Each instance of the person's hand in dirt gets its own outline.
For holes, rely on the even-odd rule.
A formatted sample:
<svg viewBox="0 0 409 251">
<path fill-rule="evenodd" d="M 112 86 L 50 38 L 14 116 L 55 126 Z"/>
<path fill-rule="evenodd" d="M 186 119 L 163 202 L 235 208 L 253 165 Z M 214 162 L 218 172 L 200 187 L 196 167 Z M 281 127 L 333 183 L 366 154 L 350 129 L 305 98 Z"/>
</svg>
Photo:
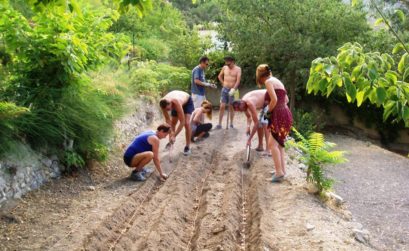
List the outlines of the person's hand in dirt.
<svg viewBox="0 0 409 251">
<path fill-rule="evenodd" d="M 160 179 L 163 183 L 168 177 L 168 175 L 164 173 L 161 173 L 160 175 Z"/>
</svg>

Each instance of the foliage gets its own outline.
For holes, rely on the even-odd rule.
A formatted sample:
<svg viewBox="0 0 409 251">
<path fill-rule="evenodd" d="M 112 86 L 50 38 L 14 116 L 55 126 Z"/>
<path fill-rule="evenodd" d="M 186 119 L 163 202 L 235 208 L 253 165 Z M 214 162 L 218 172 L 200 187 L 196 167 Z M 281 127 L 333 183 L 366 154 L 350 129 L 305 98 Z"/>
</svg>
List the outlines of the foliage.
<svg viewBox="0 0 409 251">
<path fill-rule="evenodd" d="M 315 112 L 307 112 L 300 108 L 295 110 L 293 113 L 293 126 L 303 135 L 310 135 L 312 132 L 321 130 L 324 126 L 325 126 L 323 122 L 319 120 L 319 115 Z"/>
<path fill-rule="evenodd" d="M 10 6 L 4 5 L 0 8 L 0 33 L 7 52 L 11 58 L 10 62 L 6 64 L 7 71 L 0 94 L 0 100 L 12 102 L 21 107 L 30 107 L 30 112 L 22 115 L 14 121 L 17 133 L 13 140 L 24 140 L 38 147 L 51 147 L 61 151 L 64 142 L 74 140 L 74 151 L 80 154 L 84 159 L 97 153 L 96 146 L 104 145 L 111 132 L 113 120 L 120 115 L 122 99 L 120 93 L 107 90 L 102 86 L 94 86 L 85 74 L 88 71 L 95 69 L 113 58 L 119 59 L 121 52 L 123 38 L 106 31 L 118 17 L 118 13 L 107 8 L 92 9 L 83 7 L 80 14 L 68 12 L 57 6 L 51 5 L 47 6 L 48 11 L 35 12 L 32 18 L 28 19 Z"/>
<path fill-rule="evenodd" d="M 372 104 L 384 107 L 383 120 L 386 121 L 391 115 L 395 117 L 395 121 L 404 121 L 405 125 L 409 128 L 409 85 L 408 81 L 409 73 L 409 58 L 408 53 L 404 53 L 397 65 L 391 55 L 385 53 L 371 52 L 366 53 L 360 44 L 356 43 L 347 43 L 339 49 L 337 57 L 318 58 L 312 62 L 310 73 L 310 77 L 307 86 L 308 92 L 319 93 L 328 97 L 334 92 L 343 93 L 349 102 L 357 102 L 358 108 L 366 99 Z M 399 44 L 394 48 L 393 53 L 398 53 L 404 48 Z"/>
<path fill-rule="evenodd" d="M 194 1 L 178 0 L 171 0 L 172 5 L 181 10 L 184 15 L 186 19 L 187 24 L 191 27 L 195 25 L 202 25 L 202 24 L 206 25 L 212 22 L 220 22 L 222 13 L 221 12 L 220 7 L 217 0 Z"/>
<path fill-rule="evenodd" d="M 139 55 L 141 60 L 168 61 L 176 65 L 191 68 L 195 66 L 199 58 L 202 54 L 206 46 L 204 41 L 200 40 L 197 31 L 189 29 L 184 20 L 182 15 L 179 11 L 166 1 L 161 0 L 155 2 L 153 10 L 146 16 L 141 19 L 136 16 L 135 11 L 131 10 L 122 16 L 115 22 L 111 28 L 112 31 L 119 33 L 127 34 L 130 39 L 134 40 L 134 44 L 129 46 L 131 51 L 135 49 L 134 54 Z"/>
<path fill-rule="evenodd" d="M 183 67 L 176 67 L 168 64 L 162 63 L 158 63 L 154 61 L 149 61 L 147 62 L 141 62 L 135 63 L 136 67 L 129 72 L 129 83 L 130 89 L 133 93 L 144 94 L 151 96 L 157 96 L 172 90 L 181 90 L 188 91 L 190 84 L 190 79 L 191 71 Z"/>
<path fill-rule="evenodd" d="M 325 177 L 323 170 L 323 165 L 328 164 L 336 164 L 345 162 L 344 153 L 343 151 L 328 151 L 336 145 L 334 143 L 326 142 L 324 139 L 324 135 L 319 133 L 312 133 L 306 138 L 302 135 L 293 127 L 292 129 L 298 141 L 293 140 L 287 141 L 289 145 L 295 147 L 301 151 L 303 155 L 300 160 L 307 166 L 307 181 L 308 181 L 316 185 L 320 193 L 325 190 L 331 189 L 333 182 L 333 180 Z"/>
<path fill-rule="evenodd" d="M 73 151 L 69 150 L 64 153 L 63 164 L 66 166 L 68 170 L 73 170 L 73 169 L 82 167 L 85 165 L 85 161 L 84 160 L 80 155 Z"/>
<path fill-rule="evenodd" d="M 261 63 L 267 63 L 271 66 L 273 73 L 290 85 L 289 86 L 291 107 L 294 107 L 295 94 L 296 89 L 303 90 L 302 84 L 306 78 L 306 74 L 312 60 L 320 55 L 331 53 L 343 43 L 352 40 L 356 40 L 369 29 L 366 19 L 365 13 L 358 9 L 353 8 L 339 1 L 325 0 L 306 0 L 302 1 L 282 0 L 257 0 L 253 1 L 237 0 L 230 0 L 220 5 L 225 13 L 220 28 L 221 36 L 232 42 L 233 50 L 236 54 L 243 71 L 243 83 L 254 85 L 255 67 Z"/>
</svg>

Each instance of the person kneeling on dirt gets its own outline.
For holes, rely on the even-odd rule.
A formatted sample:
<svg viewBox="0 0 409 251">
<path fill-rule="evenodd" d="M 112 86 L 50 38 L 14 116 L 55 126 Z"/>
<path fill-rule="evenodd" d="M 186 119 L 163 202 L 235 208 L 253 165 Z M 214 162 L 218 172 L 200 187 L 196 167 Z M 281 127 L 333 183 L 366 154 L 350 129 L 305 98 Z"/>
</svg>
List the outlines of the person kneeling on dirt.
<svg viewBox="0 0 409 251">
<path fill-rule="evenodd" d="M 192 131 L 191 135 L 192 135 L 191 141 L 193 142 L 197 142 L 209 136 L 209 132 L 212 128 L 212 124 L 210 123 L 204 123 L 204 113 L 210 121 L 212 118 L 212 104 L 207 100 L 206 100 L 202 102 L 201 107 L 195 109 L 193 113 L 192 112 L 191 127 Z"/>
<path fill-rule="evenodd" d="M 269 154 L 269 143 L 268 145 L 269 129 L 267 131 L 268 121 L 264 120 L 263 112 L 268 104 L 265 101 L 266 89 L 262 90 L 256 90 L 249 92 L 243 96 L 242 100 L 237 100 L 232 103 L 233 109 L 237 111 L 245 112 L 247 119 L 247 127 L 246 132 L 249 137 L 247 142 L 251 142 L 252 138 L 257 131 L 258 135 L 258 146 L 255 150 L 260 152 L 264 150 L 263 147 L 263 135 L 266 139 L 266 154 L 270 155 Z M 260 117 L 258 118 L 257 109 L 261 109 Z M 254 122 L 253 130 L 250 130 L 252 122 Z"/>
<path fill-rule="evenodd" d="M 153 161 L 162 181 L 166 180 L 167 176 L 162 170 L 160 161 L 159 156 L 159 150 L 160 140 L 167 137 L 170 134 L 171 126 L 165 123 L 158 126 L 157 131 L 146 131 L 137 136 L 133 141 L 128 147 L 124 154 L 124 161 L 126 165 L 134 169 L 131 174 L 131 179 L 135 181 L 142 181 L 146 180 L 145 175 L 150 173 L 153 171 L 144 167 L 153 159 Z"/>
</svg>

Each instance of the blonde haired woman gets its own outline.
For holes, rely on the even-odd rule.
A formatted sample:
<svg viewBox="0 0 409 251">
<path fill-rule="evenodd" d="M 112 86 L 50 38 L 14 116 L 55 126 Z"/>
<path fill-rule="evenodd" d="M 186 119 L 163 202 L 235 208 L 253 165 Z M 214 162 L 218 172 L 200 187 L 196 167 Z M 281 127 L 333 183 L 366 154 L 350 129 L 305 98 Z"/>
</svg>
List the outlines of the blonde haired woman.
<svg viewBox="0 0 409 251">
<path fill-rule="evenodd" d="M 272 137 L 269 137 L 269 143 L 275 167 L 275 172 L 272 178 L 272 182 L 281 182 L 286 173 L 285 168 L 285 161 L 284 142 L 291 129 L 293 120 L 291 112 L 287 105 L 288 101 L 288 98 L 286 90 L 282 82 L 273 76 L 268 65 L 262 64 L 257 67 L 256 74 L 256 80 L 259 87 L 265 85 L 267 91 L 265 99 L 268 103 L 268 111 L 266 116 L 269 121 L 269 127 Z"/>
<path fill-rule="evenodd" d="M 202 102 L 201 107 L 195 109 L 191 117 L 191 127 L 192 131 L 191 136 L 192 134 L 191 140 L 192 142 L 196 142 L 208 137 L 209 136 L 209 132 L 212 128 L 212 124 L 210 123 L 204 123 L 204 115 L 206 114 L 207 117 L 210 121 L 212 118 L 212 104 L 207 100 L 206 100 Z"/>
</svg>

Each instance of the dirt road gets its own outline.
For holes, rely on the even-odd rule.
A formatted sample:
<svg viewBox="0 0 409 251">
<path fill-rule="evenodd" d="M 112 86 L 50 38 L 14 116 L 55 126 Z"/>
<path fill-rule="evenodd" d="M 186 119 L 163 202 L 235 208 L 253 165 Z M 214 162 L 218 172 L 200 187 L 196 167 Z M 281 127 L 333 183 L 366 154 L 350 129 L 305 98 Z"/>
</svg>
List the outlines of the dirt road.
<svg viewBox="0 0 409 251">
<path fill-rule="evenodd" d="M 288 158 L 288 178 L 281 184 L 273 184 L 267 180 L 271 178 L 272 162 L 270 158 L 258 156 L 254 151 L 251 169 L 243 169 L 245 136 L 243 116 L 237 116 L 237 129 L 212 131 L 210 138 L 193 146 L 191 156 L 185 157 L 180 152 L 183 147 L 183 134 L 178 138 L 173 155 L 173 163 L 169 163 L 169 153 L 162 148 L 164 168 L 170 175 L 166 182 L 161 183 L 154 174 L 144 183 L 133 183 L 127 179 L 128 171 L 122 163 L 119 147 L 105 169 L 101 167 L 96 169 L 95 173 L 106 170 L 105 174 L 93 175 L 93 188 L 88 179 L 80 177 L 62 179 L 26 196 L 18 203 L 9 207 L 7 214 L 17 218 L 16 222 L 1 220 L 0 250 L 7 250 L 370 250 L 370 248 L 356 241 L 351 230 L 356 227 L 356 223 L 350 221 L 347 212 L 331 210 L 315 196 L 307 193 L 305 186 L 305 173 L 298 168 L 299 163 L 293 155 Z"/>
<path fill-rule="evenodd" d="M 348 151 L 346 156 L 350 162 L 341 165 L 337 168 L 329 168 L 328 170 L 337 181 L 335 188 L 338 193 L 346 199 L 348 207 L 351 211 L 356 219 L 364 225 L 371 233 L 372 239 L 372 243 L 377 249 L 384 250 L 409 250 L 409 159 L 384 149 L 371 143 L 340 135 L 331 135 L 329 139 L 338 144 L 338 148 L 343 149 Z"/>
</svg>

